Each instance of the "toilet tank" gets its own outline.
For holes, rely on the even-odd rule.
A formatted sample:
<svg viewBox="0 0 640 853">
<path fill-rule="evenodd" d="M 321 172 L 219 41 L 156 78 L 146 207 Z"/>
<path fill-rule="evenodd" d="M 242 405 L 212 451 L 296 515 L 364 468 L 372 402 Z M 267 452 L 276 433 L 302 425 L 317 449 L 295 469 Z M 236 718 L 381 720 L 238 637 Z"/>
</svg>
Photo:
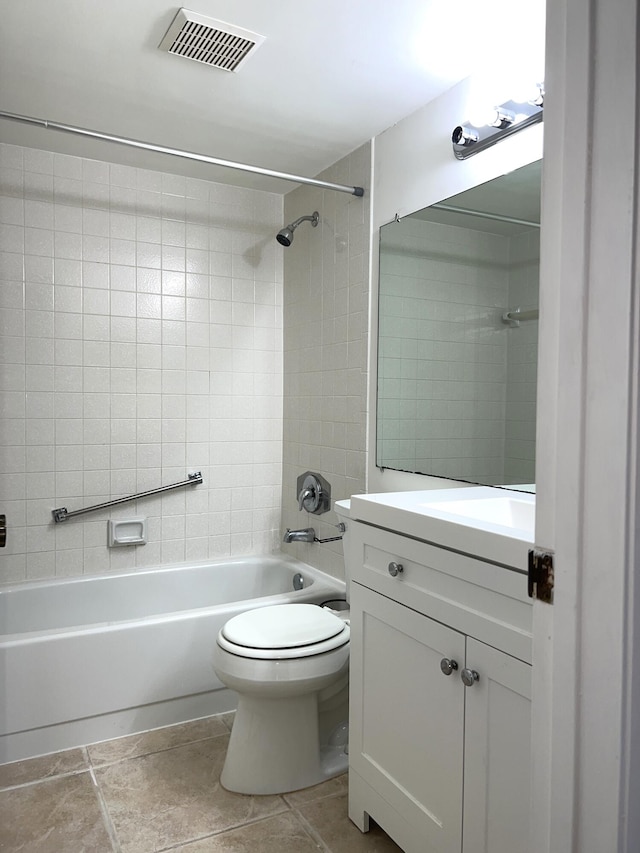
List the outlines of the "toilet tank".
<svg viewBox="0 0 640 853">
<path fill-rule="evenodd" d="M 349 544 L 350 510 L 350 499 L 336 501 L 334 505 L 334 509 L 339 521 L 345 525 L 345 529 L 342 542 L 345 574 L 346 592 L 346 600 L 350 601 L 350 581 L 352 576 L 350 561 L 351 561 Z"/>
</svg>

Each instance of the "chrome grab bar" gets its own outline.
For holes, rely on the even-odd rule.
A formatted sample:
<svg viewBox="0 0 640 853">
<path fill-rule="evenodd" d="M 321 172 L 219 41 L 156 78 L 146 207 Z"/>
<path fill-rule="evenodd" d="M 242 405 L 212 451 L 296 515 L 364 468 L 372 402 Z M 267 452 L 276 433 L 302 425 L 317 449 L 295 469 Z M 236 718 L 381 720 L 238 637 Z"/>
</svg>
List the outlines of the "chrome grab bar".
<svg viewBox="0 0 640 853">
<path fill-rule="evenodd" d="M 70 512 L 64 507 L 59 508 L 52 510 L 52 515 L 55 523 L 63 522 L 73 517 L 90 512 L 96 511 L 126 502 L 153 495 L 189 485 L 194 485 L 203 483 L 203 478 L 201 472 L 196 472 L 188 475 L 188 479 L 180 482 L 160 487 L 135 494 L 111 500 L 106 502 Z"/>
</svg>

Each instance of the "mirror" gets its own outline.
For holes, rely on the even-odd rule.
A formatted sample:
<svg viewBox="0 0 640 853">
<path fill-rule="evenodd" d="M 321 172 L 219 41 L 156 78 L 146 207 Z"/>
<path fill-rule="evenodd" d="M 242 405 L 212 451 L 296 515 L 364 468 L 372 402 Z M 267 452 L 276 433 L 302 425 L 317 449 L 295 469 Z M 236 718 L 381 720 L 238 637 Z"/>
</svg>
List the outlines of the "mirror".
<svg viewBox="0 0 640 853">
<path fill-rule="evenodd" d="M 377 467 L 449 478 L 484 485 L 516 485 L 534 491 L 541 161 L 519 169 L 380 228 L 380 262 L 377 425 Z"/>
</svg>

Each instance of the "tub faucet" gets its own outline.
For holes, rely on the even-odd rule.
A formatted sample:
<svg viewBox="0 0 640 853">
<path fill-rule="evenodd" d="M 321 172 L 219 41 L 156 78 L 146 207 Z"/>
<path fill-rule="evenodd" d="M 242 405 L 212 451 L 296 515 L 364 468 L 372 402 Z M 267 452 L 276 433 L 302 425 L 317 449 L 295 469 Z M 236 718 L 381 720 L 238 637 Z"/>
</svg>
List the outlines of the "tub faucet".
<svg viewBox="0 0 640 853">
<path fill-rule="evenodd" d="M 287 529 L 283 538 L 283 543 L 302 542 L 313 542 L 315 539 L 315 532 L 314 528 L 310 528 L 295 530 Z"/>
</svg>

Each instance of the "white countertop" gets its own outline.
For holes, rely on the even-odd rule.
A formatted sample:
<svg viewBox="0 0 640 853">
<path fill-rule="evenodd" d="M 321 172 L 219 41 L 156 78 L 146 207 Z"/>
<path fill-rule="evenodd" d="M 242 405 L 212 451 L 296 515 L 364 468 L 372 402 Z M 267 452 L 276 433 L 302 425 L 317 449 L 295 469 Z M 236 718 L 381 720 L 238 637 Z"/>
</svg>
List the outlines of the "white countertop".
<svg viewBox="0 0 640 853">
<path fill-rule="evenodd" d="M 350 514 L 351 520 L 358 520 L 523 571 L 527 571 L 528 550 L 533 547 L 535 527 L 535 495 L 513 490 L 487 487 L 472 487 L 457 489 L 394 492 L 351 496 Z"/>
</svg>

